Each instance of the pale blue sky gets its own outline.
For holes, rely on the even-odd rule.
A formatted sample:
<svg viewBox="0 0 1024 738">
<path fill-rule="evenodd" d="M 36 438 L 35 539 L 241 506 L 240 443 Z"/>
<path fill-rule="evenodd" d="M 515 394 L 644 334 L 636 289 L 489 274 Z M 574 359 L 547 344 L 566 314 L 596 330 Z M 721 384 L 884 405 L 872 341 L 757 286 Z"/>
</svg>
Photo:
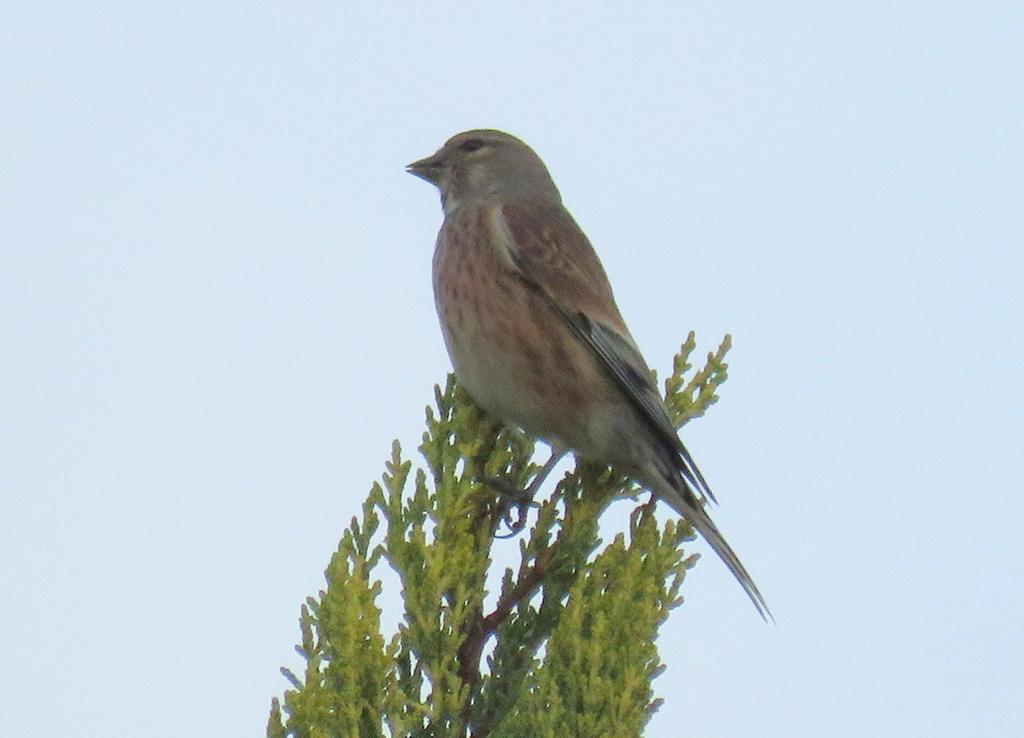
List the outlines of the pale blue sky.
<svg viewBox="0 0 1024 738">
<path fill-rule="evenodd" d="M 716 518 L 748 565 L 779 620 L 765 627 L 721 564 L 706 556 L 684 585 L 687 602 L 665 624 L 659 644 L 668 669 L 655 686 L 666 699 L 647 736 L 1018 736 L 1022 720 L 1024 580 L 1022 257 L 1024 241 L 1024 6 L 1012 2 L 712 3 L 511 3 L 491 12 L 455 3 L 7 3 L 0 26 L 0 444 L 0 690 L 4 736 L 262 736 L 269 700 L 287 686 L 277 667 L 295 666 L 298 605 L 319 587 L 330 554 L 398 437 L 413 454 L 432 387 L 449 369 L 433 310 L 429 260 L 441 213 L 435 192 L 402 169 L 467 127 L 498 127 L 524 137 L 546 160 L 572 211 L 599 250 L 628 323 L 651 364 L 664 372 L 685 333 L 696 328 L 704 352 L 730 331 L 736 344 L 721 403 L 684 435 L 722 502 Z M 608 512 L 609 534 L 627 512 L 625 504 Z M 394 593 L 383 600 L 390 623 L 399 613 Z"/>
</svg>

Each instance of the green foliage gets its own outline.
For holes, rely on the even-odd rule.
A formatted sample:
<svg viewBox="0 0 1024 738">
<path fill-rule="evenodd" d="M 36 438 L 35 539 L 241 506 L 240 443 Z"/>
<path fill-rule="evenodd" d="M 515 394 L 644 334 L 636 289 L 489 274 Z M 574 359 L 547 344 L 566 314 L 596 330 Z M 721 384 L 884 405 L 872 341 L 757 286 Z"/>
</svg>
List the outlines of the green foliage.
<svg viewBox="0 0 1024 738">
<path fill-rule="evenodd" d="M 436 408 L 427 408 L 427 428 L 420 448 L 426 467 L 415 471 L 411 496 L 406 493 L 412 468 L 396 441 L 381 484 L 374 484 L 359 518 L 353 518 L 326 570 L 327 588 L 307 600 L 300 614 L 302 678 L 283 668 L 293 688 L 272 702 L 268 738 L 430 737 L 637 736 L 659 703 L 653 696 L 652 681 L 663 669 L 655 644 L 658 628 L 679 601 L 679 587 L 697 556 L 685 556 L 681 545 L 694 535 L 684 520 L 658 526 L 651 503 L 639 504 L 631 513 L 629 531 L 602 548 L 597 522 L 613 499 L 638 493 L 629 480 L 610 469 L 577 464 L 535 508 L 528 531 L 519 540 L 519 567 L 505 570 L 497 600 L 489 605 L 486 586 L 495 535 L 504 525 L 523 528 L 521 501 L 508 491 L 526 489 L 540 474 L 531 439 L 491 421 L 449 377 L 445 390 L 436 389 Z M 675 358 L 673 374 L 666 381 L 666 400 L 678 426 L 704 413 L 717 399 L 716 388 L 726 379 L 729 336 L 699 371 L 687 378 L 695 342 L 692 332 Z M 382 586 L 373 571 L 384 560 L 400 576 L 405 612 L 397 633 L 385 642 L 376 601 Z M 482 666 L 486 647 L 493 649 Z"/>
</svg>

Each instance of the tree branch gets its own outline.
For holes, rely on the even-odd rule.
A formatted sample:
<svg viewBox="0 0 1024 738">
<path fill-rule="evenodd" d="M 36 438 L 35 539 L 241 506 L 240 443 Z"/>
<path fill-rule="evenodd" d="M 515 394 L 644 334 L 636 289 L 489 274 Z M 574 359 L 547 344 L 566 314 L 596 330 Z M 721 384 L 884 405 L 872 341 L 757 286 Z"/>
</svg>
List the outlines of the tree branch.
<svg viewBox="0 0 1024 738">
<path fill-rule="evenodd" d="M 513 589 L 500 598 L 494 610 L 485 617 L 479 609 L 473 619 L 473 624 L 458 652 L 459 675 L 463 683 L 470 687 L 462 716 L 464 722 L 468 727 L 472 715 L 473 697 L 480 679 L 480 662 L 485 644 L 518 605 L 530 599 L 540 585 L 547 568 L 554 556 L 554 545 L 539 553 L 534 564 L 520 579 Z M 472 734 L 472 738 L 486 738 L 490 731 L 489 726 L 479 726 Z"/>
</svg>

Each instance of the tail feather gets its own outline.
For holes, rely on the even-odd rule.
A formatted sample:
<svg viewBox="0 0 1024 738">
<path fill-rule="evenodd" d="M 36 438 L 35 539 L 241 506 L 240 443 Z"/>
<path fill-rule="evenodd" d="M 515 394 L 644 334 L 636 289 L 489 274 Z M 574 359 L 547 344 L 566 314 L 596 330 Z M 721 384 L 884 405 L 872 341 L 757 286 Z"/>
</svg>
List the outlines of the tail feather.
<svg viewBox="0 0 1024 738">
<path fill-rule="evenodd" d="M 687 519 L 721 559 L 739 583 L 763 619 L 774 623 L 775 620 L 764 598 L 745 567 L 710 517 L 705 513 L 703 507 L 683 480 L 679 481 L 684 486 L 681 490 L 666 484 L 667 490 L 657 489 L 656 494 L 678 513 Z"/>
</svg>

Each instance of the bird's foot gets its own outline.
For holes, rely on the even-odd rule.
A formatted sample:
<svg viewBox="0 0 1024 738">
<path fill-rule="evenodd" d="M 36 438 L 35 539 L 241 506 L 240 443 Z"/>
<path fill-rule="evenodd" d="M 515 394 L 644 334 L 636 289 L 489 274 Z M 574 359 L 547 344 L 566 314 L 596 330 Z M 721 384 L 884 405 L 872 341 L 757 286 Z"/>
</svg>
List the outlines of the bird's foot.
<svg viewBox="0 0 1024 738">
<path fill-rule="evenodd" d="M 529 508 L 538 508 L 539 504 L 534 502 L 534 498 L 559 460 L 565 454 L 564 450 L 553 447 L 551 457 L 535 474 L 529 485 L 522 489 L 509 483 L 507 479 L 496 477 L 485 477 L 480 480 L 505 498 L 500 505 L 502 509 L 498 523 L 503 523 L 510 529 L 507 534 L 500 535 L 495 533 L 496 538 L 509 538 L 519 534 L 526 526 Z M 517 519 L 511 519 L 514 511 Z"/>
<path fill-rule="evenodd" d="M 533 498 L 537 490 L 533 482 L 527 488 L 517 488 L 506 479 L 498 477 L 487 477 L 480 480 L 497 493 L 501 498 L 498 507 L 497 526 L 504 524 L 508 529 L 508 534 L 499 534 L 495 531 L 495 537 L 503 539 L 513 537 L 521 532 L 526 526 L 529 509 L 539 507 L 538 503 L 534 502 Z"/>
</svg>

